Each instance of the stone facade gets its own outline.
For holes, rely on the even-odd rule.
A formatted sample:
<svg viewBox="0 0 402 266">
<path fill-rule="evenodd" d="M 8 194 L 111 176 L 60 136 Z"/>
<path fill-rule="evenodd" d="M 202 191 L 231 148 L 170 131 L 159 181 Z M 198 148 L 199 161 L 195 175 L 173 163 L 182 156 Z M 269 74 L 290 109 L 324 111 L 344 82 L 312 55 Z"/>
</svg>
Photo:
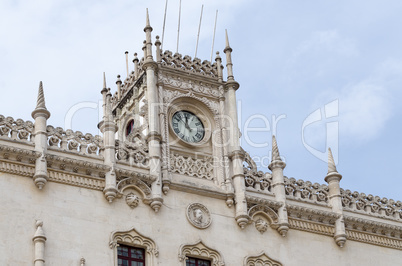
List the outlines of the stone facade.
<svg viewBox="0 0 402 266">
<path fill-rule="evenodd" d="M 0 265 L 118 265 L 118 247 L 124 245 L 144 249 L 145 265 L 185 265 L 189 257 L 208 260 L 211 265 L 392 265 L 401 257 L 402 243 L 402 202 L 342 189 L 340 183 L 342 176 L 338 173 L 330 149 L 328 153 L 328 172 L 325 177 L 326 184 L 319 184 L 287 177 L 282 174 L 286 165 L 281 159 L 276 139 L 273 135 L 272 161 L 269 166 L 270 172 L 259 171 L 250 156 L 239 146 L 239 130 L 237 126 L 236 90 L 240 87 L 234 78 L 230 44 L 227 35 L 225 48 L 227 79 L 223 78 L 223 64 L 218 52 L 214 63 L 161 50 L 158 36 L 153 46 L 151 35 L 152 29 L 147 15 L 143 59 L 133 58 L 135 71 L 123 81 L 118 76 L 116 93 L 112 95 L 105 82 L 102 90 L 104 119 L 98 124 L 103 136 L 95 136 L 47 125 L 50 114 L 46 107 L 43 86 L 40 82 L 37 105 L 32 114 L 34 122 L 0 116 L 0 167 L 1 209 L 0 230 L 2 237 L 0 248 Z"/>
</svg>

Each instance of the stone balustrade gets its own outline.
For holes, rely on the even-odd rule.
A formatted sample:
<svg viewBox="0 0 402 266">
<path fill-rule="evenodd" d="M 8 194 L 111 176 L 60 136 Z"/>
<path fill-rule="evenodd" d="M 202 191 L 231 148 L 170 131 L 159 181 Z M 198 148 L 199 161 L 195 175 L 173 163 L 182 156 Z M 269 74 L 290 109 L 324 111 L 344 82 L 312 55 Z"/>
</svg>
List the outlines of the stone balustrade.
<svg viewBox="0 0 402 266">
<path fill-rule="evenodd" d="M 191 73 L 199 74 L 205 76 L 217 78 L 217 67 L 216 63 L 210 64 L 212 63 L 206 60 L 202 61 L 197 58 L 192 59 L 191 57 L 187 55 L 183 57 L 178 52 L 173 55 L 171 51 L 166 50 L 161 54 L 162 65 L 167 67 L 184 70 L 185 71 Z"/>
<path fill-rule="evenodd" d="M 47 125 L 48 143 L 49 147 L 67 151 L 75 152 L 79 154 L 93 155 L 97 155 L 101 156 L 104 148 L 103 145 L 103 140 L 101 136 L 97 135 L 93 136 L 94 135 L 88 133 L 84 134 L 79 131 L 74 131 L 70 129 L 65 130 L 60 127 L 54 127 L 49 125 L 48 127 Z"/>
<path fill-rule="evenodd" d="M 15 119 L 11 117 L 6 117 L 2 115 L 0 115 L 0 136 L 14 140 L 18 140 L 26 142 L 34 142 L 33 134 L 34 126 L 33 122 L 29 121 L 25 121 L 21 119 Z"/>
</svg>

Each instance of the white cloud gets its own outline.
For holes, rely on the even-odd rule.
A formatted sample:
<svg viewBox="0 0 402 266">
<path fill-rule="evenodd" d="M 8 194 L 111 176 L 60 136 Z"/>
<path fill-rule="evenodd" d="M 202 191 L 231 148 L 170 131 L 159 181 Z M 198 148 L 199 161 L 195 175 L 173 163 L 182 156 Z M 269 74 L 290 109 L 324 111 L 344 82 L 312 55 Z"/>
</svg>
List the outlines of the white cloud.
<svg viewBox="0 0 402 266">
<path fill-rule="evenodd" d="M 340 96 L 340 125 L 341 133 L 357 141 L 367 141 L 376 137 L 383 129 L 385 124 L 391 116 L 391 109 L 392 107 L 389 101 L 389 95 L 387 87 L 370 82 L 370 80 L 366 80 L 359 83 L 344 88 Z"/>
</svg>

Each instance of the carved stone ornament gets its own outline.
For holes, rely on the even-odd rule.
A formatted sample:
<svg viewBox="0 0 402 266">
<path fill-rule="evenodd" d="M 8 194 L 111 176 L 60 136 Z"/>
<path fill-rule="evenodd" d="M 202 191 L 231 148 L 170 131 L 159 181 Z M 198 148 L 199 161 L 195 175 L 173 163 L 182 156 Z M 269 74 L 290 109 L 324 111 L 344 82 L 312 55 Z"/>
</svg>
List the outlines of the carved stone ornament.
<svg viewBox="0 0 402 266">
<path fill-rule="evenodd" d="M 274 260 L 269 257 L 263 252 L 261 252 L 260 255 L 254 256 L 247 256 L 244 260 L 244 266 L 281 266 L 283 265 L 279 262 Z"/>
<path fill-rule="evenodd" d="M 199 203 L 191 203 L 187 208 L 186 216 L 190 223 L 197 228 L 202 229 L 209 227 L 212 221 L 210 213 L 208 209 L 203 205 Z"/>
<path fill-rule="evenodd" d="M 134 208 L 138 206 L 140 199 L 138 196 L 133 193 L 128 193 L 130 194 L 126 195 L 126 203 L 132 208 Z"/>
<path fill-rule="evenodd" d="M 269 226 L 267 221 L 261 218 L 259 218 L 259 219 L 255 221 L 255 226 L 256 228 L 261 234 L 267 231 L 268 227 Z"/>
</svg>

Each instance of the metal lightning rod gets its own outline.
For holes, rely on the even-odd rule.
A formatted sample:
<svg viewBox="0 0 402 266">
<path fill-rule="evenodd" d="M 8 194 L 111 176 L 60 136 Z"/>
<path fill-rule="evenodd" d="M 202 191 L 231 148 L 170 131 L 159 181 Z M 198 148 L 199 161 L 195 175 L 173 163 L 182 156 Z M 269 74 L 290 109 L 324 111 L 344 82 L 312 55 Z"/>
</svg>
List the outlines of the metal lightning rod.
<svg viewBox="0 0 402 266">
<path fill-rule="evenodd" d="M 198 31 L 196 46 L 194 59 L 195 58 L 197 57 L 197 53 L 199 40 L 200 31 L 202 19 L 203 9 L 203 5 L 202 5 L 200 17 L 200 19 Z"/>
<path fill-rule="evenodd" d="M 216 10 L 216 15 L 215 19 L 214 28 L 213 38 L 211 52 L 211 57 L 210 61 L 212 65 L 213 50 L 214 48 L 215 35 L 216 31 L 217 18 L 218 14 L 218 10 Z"/>
<path fill-rule="evenodd" d="M 178 53 L 179 44 L 179 40 L 180 26 L 181 10 L 181 0 L 180 0 L 179 5 L 179 14 L 178 23 L 178 27 L 177 42 L 177 46 L 176 53 Z"/>
<path fill-rule="evenodd" d="M 161 50 L 163 50 L 162 47 L 163 49 L 164 39 L 165 28 L 166 18 L 167 10 L 168 0 L 166 0 L 165 7 L 164 18 L 163 22 L 163 26 L 162 39 Z"/>
</svg>

